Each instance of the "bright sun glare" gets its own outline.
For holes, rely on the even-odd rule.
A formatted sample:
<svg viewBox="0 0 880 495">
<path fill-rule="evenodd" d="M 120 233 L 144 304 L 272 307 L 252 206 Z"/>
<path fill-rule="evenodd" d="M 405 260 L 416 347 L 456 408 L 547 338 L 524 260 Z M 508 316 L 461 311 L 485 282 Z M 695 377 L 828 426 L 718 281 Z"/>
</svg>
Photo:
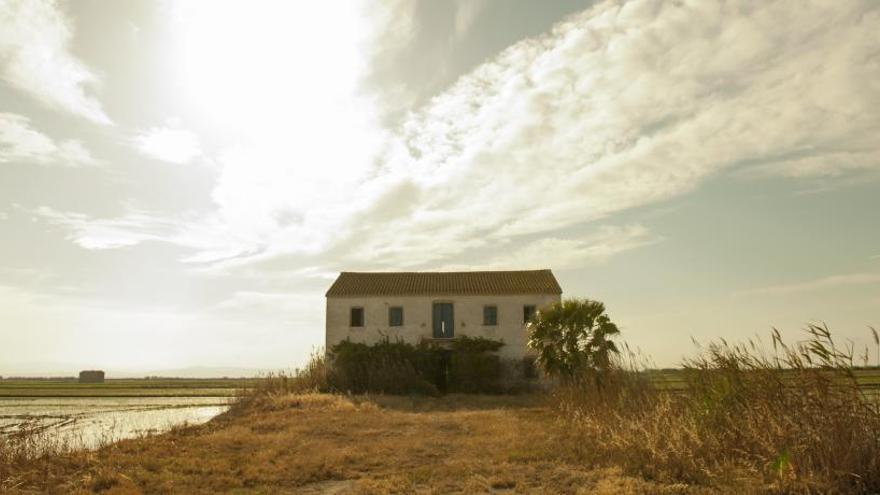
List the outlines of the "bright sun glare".
<svg viewBox="0 0 880 495">
<path fill-rule="evenodd" d="M 182 45 L 179 54 L 191 100 L 199 103 L 204 112 L 244 133 L 263 133 L 282 129 L 305 130 L 335 122 L 335 114 L 346 111 L 365 65 L 358 51 L 366 29 L 353 2 L 278 2 L 203 1 L 183 4 L 179 15 Z"/>
<path fill-rule="evenodd" d="M 358 179 L 365 173 L 380 140 L 369 100 L 358 95 L 358 86 L 368 64 L 363 47 L 371 33 L 359 2 L 344 1 L 298 2 L 246 2 L 225 0 L 184 3 L 176 13 L 179 59 L 189 100 L 200 114 L 232 135 L 233 143 L 224 143 L 227 151 L 220 157 L 227 180 L 221 178 L 219 192 L 227 201 L 239 197 L 243 207 L 228 213 L 227 222 L 253 223 L 252 208 L 275 212 L 281 210 L 300 217 L 319 203 L 344 202 Z"/>
</svg>

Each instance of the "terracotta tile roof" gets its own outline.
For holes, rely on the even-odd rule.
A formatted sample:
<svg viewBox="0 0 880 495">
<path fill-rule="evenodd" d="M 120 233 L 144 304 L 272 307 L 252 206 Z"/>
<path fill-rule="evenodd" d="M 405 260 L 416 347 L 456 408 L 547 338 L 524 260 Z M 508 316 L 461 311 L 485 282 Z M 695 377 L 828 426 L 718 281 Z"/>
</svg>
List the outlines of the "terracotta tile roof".
<svg viewBox="0 0 880 495">
<path fill-rule="evenodd" d="M 371 296 L 452 295 L 505 295 L 528 294 L 561 294 L 562 290 L 551 271 L 547 270 L 517 271 L 432 272 L 342 272 L 326 293 L 326 297 Z"/>
</svg>

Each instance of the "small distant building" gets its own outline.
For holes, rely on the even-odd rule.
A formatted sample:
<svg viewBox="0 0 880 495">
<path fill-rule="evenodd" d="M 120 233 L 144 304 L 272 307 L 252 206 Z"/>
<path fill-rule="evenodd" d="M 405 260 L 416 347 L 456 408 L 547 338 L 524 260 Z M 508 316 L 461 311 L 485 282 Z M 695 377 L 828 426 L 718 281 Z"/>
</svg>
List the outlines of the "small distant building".
<svg viewBox="0 0 880 495">
<path fill-rule="evenodd" d="M 79 376 L 78 383 L 104 383 L 105 379 L 105 372 L 101 370 L 84 370 L 79 372 Z"/>
<path fill-rule="evenodd" d="M 540 309 L 560 301 L 562 291 L 551 270 L 523 271 L 439 272 L 376 272 L 368 273 L 342 272 L 326 293 L 326 349 L 344 340 L 373 344 L 385 338 L 397 339 L 414 344 L 423 341 L 448 342 L 462 336 L 479 337 L 503 341 L 505 345 L 498 351 L 501 358 L 520 359 L 528 355 L 526 322 Z"/>
</svg>

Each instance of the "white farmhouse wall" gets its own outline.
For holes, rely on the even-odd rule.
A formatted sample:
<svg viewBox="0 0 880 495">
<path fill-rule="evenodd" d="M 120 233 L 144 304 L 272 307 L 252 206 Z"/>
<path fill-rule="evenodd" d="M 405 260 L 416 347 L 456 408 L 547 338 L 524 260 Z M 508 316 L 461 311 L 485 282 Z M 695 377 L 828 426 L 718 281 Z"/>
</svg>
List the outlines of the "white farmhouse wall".
<svg viewBox="0 0 880 495">
<path fill-rule="evenodd" d="M 560 300 L 560 296 L 551 294 L 527 295 L 479 296 L 419 296 L 327 297 L 326 324 L 326 349 L 347 338 L 354 342 L 375 344 L 387 336 L 392 340 L 398 339 L 414 344 L 433 337 L 432 316 L 433 302 L 451 302 L 454 306 L 455 336 L 482 337 L 505 342 L 499 352 L 500 357 L 520 359 L 527 354 L 527 337 L 523 317 L 523 306 L 533 305 L 540 309 Z M 483 326 L 483 309 L 484 305 L 495 305 L 498 311 L 497 326 Z M 389 327 L 389 307 L 400 306 L 404 312 L 404 325 Z M 350 311 L 352 307 L 364 307 L 364 327 L 350 327 Z"/>
</svg>

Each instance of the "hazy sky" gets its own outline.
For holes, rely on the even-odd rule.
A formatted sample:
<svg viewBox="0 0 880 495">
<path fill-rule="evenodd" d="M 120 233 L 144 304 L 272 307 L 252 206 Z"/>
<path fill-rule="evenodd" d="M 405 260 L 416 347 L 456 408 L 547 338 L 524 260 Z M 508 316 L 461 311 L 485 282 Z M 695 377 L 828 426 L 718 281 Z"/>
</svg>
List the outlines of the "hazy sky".
<svg viewBox="0 0 880 495">
<path fill-rule="evenodd" d="M 544 1 L 514 0 L 404 1 L 88 1 L 0 0 L 0 374 L 89 366 L 122 371 L 217 365 L 267 368 L 299 365 L 324 339 L 324 293 L 339 270 L 554 269 L 566 295 L 603 300 L 627 341 L 666 366 L 693 352 L 691 338 L 743 340 L 776 326 L 795 338 L 805 323 L 822 319 L 844 340 L 867 343 L 867 325 L 880 325 L 880 1 Z"/>
</svg>

